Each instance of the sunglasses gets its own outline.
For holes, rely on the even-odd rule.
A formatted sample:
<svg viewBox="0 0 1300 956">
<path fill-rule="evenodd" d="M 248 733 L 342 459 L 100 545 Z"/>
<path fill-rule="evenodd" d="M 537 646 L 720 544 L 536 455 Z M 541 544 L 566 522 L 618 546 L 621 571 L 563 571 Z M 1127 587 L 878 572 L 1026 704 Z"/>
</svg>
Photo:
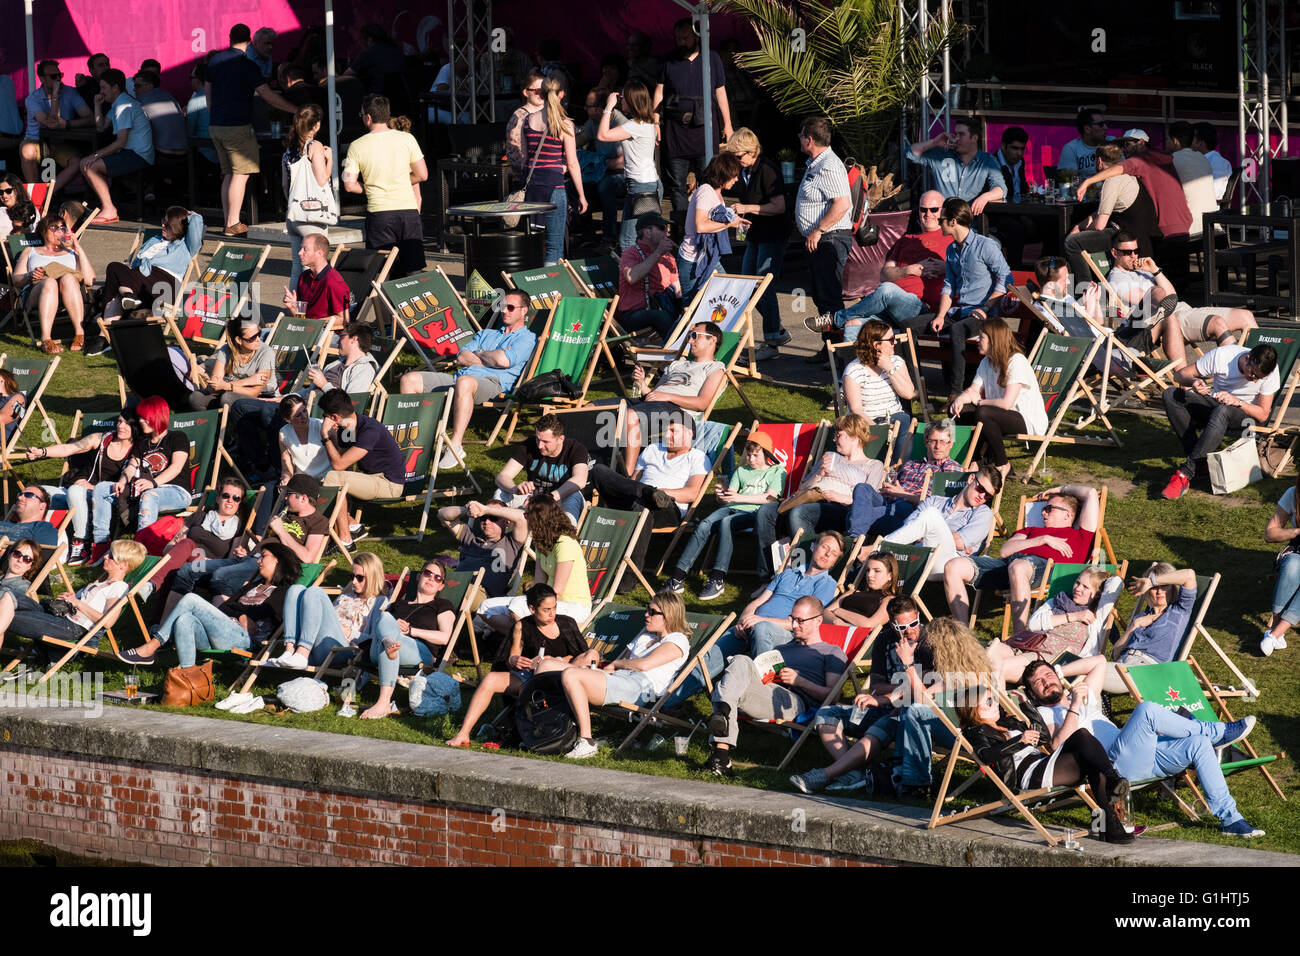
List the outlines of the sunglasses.
<svg viewBox="0 0 1300 956">
<path fill-rule="evenodd" d="M 1041 511 L 1045 514 L 1054 511 L 1069 512 L 1069 509 L 1065 507 L 1052 504 L 1047 504 L 1042 507 Z"/>
<path fill-rule="evenodd" d="M 220 493 L 220 500 L 227 501 L 239 501 L 243 498 L 242 494 Z"/>
<path fill-rule="evenodd" d="M 526 310 L 527 306 L 515 304 L 507 304 L 503 306 L 503 311 L 519 311 Z"/>
<path fill-rule="evenodd" d="M 921 206 L 919 208 L 920 212 L 927 213 L 937 213 L 941 211 L 941 207 L 927 207 Z"/>
<path fill-rule="evenodd" d="M 656 608 L 651 607 L 646 609 L 645 616 L 649 617 L 656 616 L 662 616 L 662 611 Z"/>
<path fill-rule="evenodd" d="M 707 332 L 696 332 L 694 331 L 690 333 L 688 337 L 693 340 L 693 339 L 706 337 L 713 338 L 714 336 Z"/>
<path fill-rule="evenodd" d="M 17 496 L 21 498 L 31 498 L 43 502 L 46 500 L 38 493 L 25 490 Z"/>
<path fill-rule="evenodd" d="M 435 581 L 440 582 L 444 580 L 444 575 L 425 569 L 421 571 L 421 576 L 430 578 Z"/>
<path fill-rule="evenodd" d="M 34 556 L 25 552 L 14 552 L 11 557 L 20 562 L 26 564 L 30 564 L 34 562 Z"/>
<path fill-rule="evenodd" d="M 15 188 L 11 187 L 7 188 L 0 188 L 0 195 L 11 195 L 16 193 Z"/>
<path fill-rule="evenodd" d="M 526 93 L 540 94 L 542 90 L 541 85 L 536 87 L 529 87 L 524 89 Z"/>
<path fill-rule="evenodd" d="M 364 573 L 358 574 L 354 573 L 351 580 L 365 582 L 366 580 L 366 576 Z"/>
<path fill-rule="evenodd" d="M 1118 248 L 1114 251 L 1119 255 L 1124 256 L 1137 255 L 1139 251 L 1137 248 L 1127 249 Z"/>
<path fill-rule="evenodd" d="M 919 617 L 908 623 L 904 623 L 892 622 L 892 627 L 897 631 L 901 633 L 905 633 L 908 631 L 919 628 L 921 623 Z"/>
<path fill-rule="evenodd" d="M 879 340 L 882 344 L 885 343 L 889 343 L 891 344 L 895 342 L 895 336 L 891 334 L 885 337 L 883 337 Z"/>
<path fill-rule="evenodd" d="M 986 499 L 993 497 L 994 492 L 977 480 L 972 484 L 972 490 L 978 492 Z"/>
</svg>

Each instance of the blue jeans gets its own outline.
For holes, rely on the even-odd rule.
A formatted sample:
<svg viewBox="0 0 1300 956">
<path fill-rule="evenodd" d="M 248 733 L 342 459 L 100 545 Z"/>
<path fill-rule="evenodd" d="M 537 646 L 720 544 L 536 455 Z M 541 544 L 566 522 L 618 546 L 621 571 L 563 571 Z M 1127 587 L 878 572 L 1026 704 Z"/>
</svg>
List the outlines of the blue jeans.
<svg viewBox="0 0 1300 956">
<path fill-rule="evenodd" d="M 817 532 L 832 530 L 843 533 L 850 510 L 849 506 L 843 505 L 828 501 L 804 503 L 786 511 L 791 536 L 802 530 L 800 546 L 811 552 Z"/>
<path fill-rule="evenodd" d="M 67 509 L 71 515 L 71 537 L 76 540 L 85 540 L 89 526 L 90 510 L 89 500 L 92 490 L 75 484 L 66 488 L 50 485 L 42 486 L 49 496 L 50 508 L 56 510 Z M 107 530 L 105 530 L 105 541 L 107 538 Z"/>
<path fill-rule="evenodd" d="M 909 320 L 920 314 L 924 307 L 921 299 L 891 282 L 882 282 L 878 287 L 854 305 L 834 313 L 835 325 L 846 330 L 846 341 L 856 340 L 857 329 L 866 319 L 879 318 L 898 329 L 906 328 Z"/>
<path fill-rule="evenodd" d="M 777 539 L 779 519 L 778 502 L 771 502 L 761 506 L 755 515 L 758 544 L 757 568 L 760 580 L 767 581 L 773 577 L 774 570 L 771 560 L 771 546 Z"/>
<path fill-rule="evenodd" d="M 731 656 L 742 655 L 756 657 L 765 652 L 790 641 L 790 632 L 761 621 L 747 637 L 742 636 L 738 628 L 732 627 L 723 633 L 702 659 L 710 680 L 715 681 L 725 669 L 727 661 Z M 665 707 L 676 707 L 705 688 L 697 665 L 665 703 Z"/>
<path fill-rule="evenodd" d="M 1171 776 L 1193 765 L 1211 809 L 1223 825 L 1230 825 L 1242 819 L 1222 774 L 1213 745 L 1223 735 L 1224 724 L 1182 717 L 1150 701 L 1140 703 L 1107 751 L 1117 771 L 1124 777 L 1134 782 Z"/>
<path fill-rule="evenodd" d="M 1285 555 L 1278 566 L 1277 579 L 1273 593 L 1272 612 L 1291 625 L 1300 624 L 1300 553 L 1292 553 Z"/>
<path fill-rule="evenodd" d="M 626 175 L 621 172 L 609 172 L 597 183 L 597 191 L 601 204 L 603 223 L 603 234 L 609 242 L 614 243 L 618 239 L 619 231 L 616 225 L 619 201 L 626 189 Z"/>
<path fill-rule="evenodd" d="M 668 312 L 658 309 L 640 309 L 617 313 L 617 320 L 624 331 L 633 334 L 646 329 L 650 329 L 658 335 L 665 344 L 674 327 L 674 321 Z"/>
<path fill-rule="evenodd" d="M 783 240 L 778 242 L 746 242 L 741 271 L 744 275 L 757 276 L 770 275 L 771 279 L 757 307 L 762 319 L 762 328 L 764 339 L 779 339 L 782 326 L 775 284 L 779 281 L 788 242 Z"/>
<path fill-rule="evenodd" d="M 404 666 L 431 665 L 436 661 L 437 649 L 429 643 L 401 633 L 394 618 L 389 613 L 383 613 L 379 618 L 370 648 L 370 660 L 378 666 L 380 687 L 392 687 L 396 685 L 400 668 Z M 400 642 L 399 653 L 397 659 L 389 659 L 382 644 L 386 640 Z"/>
<path fill-rule="evenodd" d="M 901 759 L 900 781 L 904 786 L 925 787 L 930 784 L 933 746 L 936 738 L 941 746 L 951 746 L 956 740 L 932 709 L 927 704 L 911 704 L 871 725 L 867 734 L 886 745 L 893 741 L 896 755 Z"/>
<path fill-rule="evenodd" d="M 626 195 L 624 201 L 622 219 L 619 234 L 619 249 L 620 253 L 636 242 L 636 216 L 634 210 L 637 197 L 645 195 L 654 194 L 658 200 L 662 201 L 663 187 L 659 179 L 652 182 L 638 182 L 626 179 Z"/>
<path fill-rule="evenodd" d="M 115 484 L 111 482 L 100 482 L 94 488 L 92 493 L 92 533 L 94 543 L 100 543 L 107 542 L 109 538 L 113 508 L 116 498 Z"/>
<path fill-rule="evenodd" d="M 724 573 L 729 570 L 734 547 L 733 534 L 740 531 L 753 530 L 756 525 L 756 511 L 737 511 L 730 507 L 723 507 L 712 513 L 700 522 L 677 562 L 676 569 L 679 577 L 688 574 L 707 545 L 708 540 L 716 533 L 718 548 L 712 567 L 715 572 Z"/>
<path fill-rule="evenodd" d="M 326 593 L 319 587 L 306 587 L 296 584 L 288 587 L 284 607 L 284 629 L 286 641 L 311 650 L 308 662 L 314 666 L 320 664 L 332 649 L 346 646 L 348 642 L 344 635 L 333 604 Z"/>
<path fill-rule="evenodd" d="M 886 499 L 873 487 L 866 483 L 861 483 L 855 487 L 847 524 L 848 535 L 855 536 L 867 534 L 886 535 L 900 528 L 917 506 L 903 499 Z"/>
<path fill-rule="evenodd" d="M 555 265 L 564 254 L 567 221 L 568 201 L 566 187 L 562 184 L 555 188 L 549 201 L 555 205 L 556 209 L 541 216 L 542 225 L 546 233 L 545 250 L 545 266 Z"/>
<path fill-rule="evenodd" d="M 156 521 L 162 512 L 170 512 L 181 511 L 190 505 L 192 496 L 189 490 L 179 485 L 166 484 L 145 491 L 140 497 L 138 528 L 145 529 Z"/>
<path fill-rule="evenodd" d="M 205 559 L 188 563 L 177 570 L 173 580 L 173 590 L 183 594 L 193 592 L 197 586 L 206 585 L 216 594 L 231 596 L 240 588 L 257 569 L 257 557 L 250 556 L 245 558 Z"/>
<path fill-rule="evenodd" d="M 249 649 L 251 645 L 250 635 L 235 619 L 228 616 L 199 595 L 187 593 L 160 627 L 156 637 L 164 644 L 174 638 L 180 667 L 194 667 L 197 649 Z"/>
</svg>

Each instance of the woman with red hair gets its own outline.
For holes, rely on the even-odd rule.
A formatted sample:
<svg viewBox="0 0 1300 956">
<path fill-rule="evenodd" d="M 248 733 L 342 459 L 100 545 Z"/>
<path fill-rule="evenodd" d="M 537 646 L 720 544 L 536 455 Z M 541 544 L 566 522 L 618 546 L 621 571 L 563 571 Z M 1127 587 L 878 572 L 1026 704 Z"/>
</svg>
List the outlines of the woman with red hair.
<svg viewBox="0 0 1300 956">
<path fill-rule="evenodd" d="M 141 400 L 135 409 L 143 438 L 135 447 L 130 463 L 116 487 L 117 495 L 127 494 L 138 501 L 137 530 L 142 530 L 156 521 L 162 511 L 172 512 L 184 509 L 191 503 L 189 466 L 190 444 L 187 436 L 169 431 L 170 409 L 163 397 L 154 396 Z"/>
</svg>

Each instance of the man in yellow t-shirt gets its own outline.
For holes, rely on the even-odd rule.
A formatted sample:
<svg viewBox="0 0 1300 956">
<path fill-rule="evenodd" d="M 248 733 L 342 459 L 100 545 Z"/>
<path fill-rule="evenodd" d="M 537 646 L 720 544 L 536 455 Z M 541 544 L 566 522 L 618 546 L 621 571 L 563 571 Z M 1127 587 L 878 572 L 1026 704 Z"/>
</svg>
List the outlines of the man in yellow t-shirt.
<svg viewBox="0 0 1300 956">
<path fill-rule="evenodd" d="M 423 270 L 425 266 L 422 229 L 419 213 L 419 184 L 427 179 L 427 166 L 419 145 L 411 134 L 390 128 L 390 104 L 386 97 L 371 94 L 363 101 L 362 118 L 368 132 L 351 144 L 343 165 L 342 182 L 347 192 L 367 195 L 367 213 L 365 227 L 367 248 L 382 251 L 397 247 L 398 258 L 391 276 L 397 278 Z"/>
</svg>

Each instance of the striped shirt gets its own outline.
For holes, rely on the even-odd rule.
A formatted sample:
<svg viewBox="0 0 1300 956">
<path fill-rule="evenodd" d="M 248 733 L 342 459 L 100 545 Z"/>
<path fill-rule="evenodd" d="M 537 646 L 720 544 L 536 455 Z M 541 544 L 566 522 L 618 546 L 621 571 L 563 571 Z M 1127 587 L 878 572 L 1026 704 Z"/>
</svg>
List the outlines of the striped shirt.
<svg viewBox="0 0 1300 956">
<path fill-rule="evenodd" d="M 887 418 L 903 410 L 902 406 L 890 380 L 855 359 L 844 369 L 843 382 L 854 381 L 860 389 L 861 415 L 870 421 L 882 418 Z M 892 374 L 898 369 L 905 367 L 904 361 L 900 356 L 894 355 L 889 372 Z M 847 407 L 847 399 L 843 402 Z"/>
<path fill-rule="evenodd" d="M 814 159 L 809 160 L 797 196 L 795 210 L 795 221 L 800 234 L 806 237 L 816 229 L 835 199 L 851 196 L 847 172 L 844 165 L 831 149 L 827 148 Z M 851 207 L 846 207 L 843 216 L 826 231 L 850 229 L 851 225 Z"/>
<path fill-rule="evenodd" d="M 529 183 L 530 187 L 546 185 L 554 187 L 564 182 L 565 160 L 562 138 L 550 136 L 544 130 L 536 130 L 526 125 L 523 133 L 525 162 L 522 175 L 527 178 L 536 154 L 536 166 Z"/>
</svg>

